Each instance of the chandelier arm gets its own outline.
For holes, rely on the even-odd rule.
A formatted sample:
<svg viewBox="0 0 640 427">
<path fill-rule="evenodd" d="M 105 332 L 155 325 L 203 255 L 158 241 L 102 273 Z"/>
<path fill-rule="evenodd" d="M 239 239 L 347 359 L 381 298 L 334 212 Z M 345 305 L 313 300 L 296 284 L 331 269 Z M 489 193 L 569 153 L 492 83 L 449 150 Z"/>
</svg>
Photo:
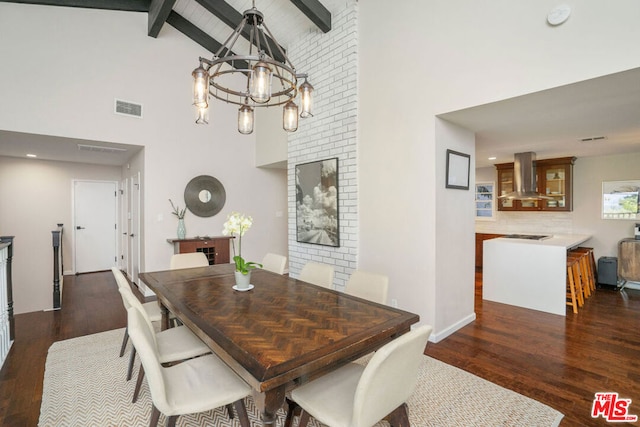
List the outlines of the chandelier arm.
<svg viewBox="0 0 640 427">
<path fill-rule="evenodd" d="M 266 49 L 268 53 L 269 57 L 275 60 L 275 56 L 273 54 L 271 46 L 268 42 L 267 36 L 266 35 L 264 31 L 260 30 L 259 30 L 258 34 L 258 38 L 262 35 Z"/>
<path fill-rule="evenodd" d="M 255 26 L 251 25 L 249 32 L 249 55 L 252 55 L 253 53 L 254 42 L 255 32 Z"/>
<path fill-rule="evenodd" d="M 280 85 L 285 88 L 285 82 L 287 81 L 284 77 L 280 72 L 280 67 L 275 67 L 275 73 L 279 81 L 280 79 Z M 260 31 L 260 33 L 264 39 L 267 47 L 267 51 L 269 52 L 269 57 L 276 59 L 273 55 L 273 51 L 271 50 L 271 46 L 267 41 L 267 36 L 264 31 Z M 293 94 L 292 98 L 296 98 L 297 92 Z M 292 86 L 297 86 L 298 82 L 294 82 Z M 293 75 L 295 78 L 295 69 Z M 276 43 L 277 46 L 281 46 L 280 45 Z"/>
<path fill-rule="evenodd" d="M 291 62 L 288 57 L 283 50 L 280 45 L 276 40 L 271 32 L 265 23 L 263 21 L 262 25 L 271 39 L 273 39 L 280 54 L 284 57 L 285 61 L 289 66 L 289 67 L 295 71 L 295 67 Z"/>
<path fill-rule="evenodd" d="M 253 15 L 252 32 L 255 32 L 255 41 L 258 54 L 259 54 L 261 50 L 260 37 L 260 32 L 261 32 L 258 26 L 258 22 L 257 15 Z"/>
<path fill-rule="evenodd" d="M 247 18 L 243 17 L 242 21 L 240 23 L 236 28 L 229 36 L 226 41 L 225 41 L 214 55 L 214 57 L 218 58 L 224 56 L 226 56 L 230 53 L 232 53 L 231 50 L 235 44 L 240 34 L 246 23 Z M 227 51 L 224 55 L 222 53 L 226 47 Z M 232 39 L 233 37 L 233 42 L 229 43 Z"/>
</svg>

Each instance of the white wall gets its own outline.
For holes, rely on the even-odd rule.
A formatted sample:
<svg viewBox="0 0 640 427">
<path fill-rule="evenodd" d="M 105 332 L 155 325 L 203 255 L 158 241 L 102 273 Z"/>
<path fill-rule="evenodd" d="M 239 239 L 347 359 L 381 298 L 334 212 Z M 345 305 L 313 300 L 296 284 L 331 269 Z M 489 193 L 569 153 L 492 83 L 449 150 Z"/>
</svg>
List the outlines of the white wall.
<svg viewBox="0 0 640 427">
<path fill-rule="evenodd" d="M 546 23 L 547 14 L 556 1 L 516 2 L 505 0 L 478 2 L 467 0 L 439 1 L 406 0 L 401 7 L 390 7 L 384 2 L 359 2 L 359 143 L 360 211 L 365 212 L 360 221 L 360 265 L 376 265 L 391 272 L 391 298 L 397 298 L 399 306 L 421 314 L 421 322 L 434 324 L 437 337 L 472 314 L 462 315 L 457 320 L 438 313 L 459 304 L 458 314 L 466 312 L 474 297 L 472 292 L 463 295 L 449 294 L 442 300 L 436 296 L 453 285 L 458 275 L 448 273 L 466 269 L 465 277 L 472 277 L 474 262 L 469 258 L 440 256 L 442 235 L 435 228 L 453 229 L 473 222 L 473 209 L 462 208 L 469 217 L 438 215 L 441 193 L 447 191 L 435 173 L 442 169 L 442 142 L 435 126 L 435 115 L 504 99 L 637 67 L 640 63 L 639 26 L 640 3 L 630 0 L 616 1 L 616 13 L 612 13 L 609 4 L 594 0 L 570 0 L 573 12 L 566 24 L 553 28 Z M 473 229 L 458 242 L 463 248 L 473 248 Z"/>
<path fill-rule="evenodd" d="M 436 247 L 435 266 L 451 263 L 460 267 L 448 269 L 436 268 L 436 284 L 434 297 L 435 305 L 434 341 L 438 341 L 468 323 L 475 319 L 474 306 L 474 298 L 468 297 L 475 294 L 475 273 L 473 269 L 461 267 L 475 264 L 475 240 L 467 237 L 474 234 L 474 221 L 468 214 L 468 207 L 473 207 L 475 195 L 474 189 L 475 181 L 472 166 L 476 157 L 472 154 L 470 159 L 469 178 L 469 190 L 451 189 L 436 192 L 436 232 L 435 237 Z M 446 150 L 449 149 L 462 153 L 475 153 L 475 138 L 473 132 L 439 119 L 436 122 L 436 159 L 435 177 L 437 188 L 441 189 L 446 187 Z"/>
<path fill-rule="evenodd" d="M 72 181 L 75 179 L 120 181 L 120 168 L 116 167 L 5 157 L 0 156 L 0 235 L 15 235 L 12 267 L 14 310 L 15 314 L 53 308 L 53 266 L 52 231 L 56 230 L 58 222 L 64 224 L 63 239 L 63 253 L 64 273 L 74 272 L 73 243 L 72 195 L 73 191 Z"/>
<path fill-rule="evenodd" d="M 244 238 L 243 257 L 259 262 L 267 251 L 287 253 L 286 216 L 276 217 L 286 206 L 286 189 L 282 172 L 255 168 L 255 135 L 244 136 L 237 133 L 237 107 L 212 101 L 209 126 L 196 125 L 192 99 L 192 70 L 198 66 L 198 57 L 210 54 L 167 24 L 156 39 L 147 36 L 147 13 L 139 13 L 5 3 L 0 4 L 0 92 L 0 129 L 144 146 L 144 256 L 141 271 L 167 269 L 173 249 L 166 239 L 176 236 L 177 221 L 171 213 L 169 198 L 184 206 L 183 195 L 186 184 L 195 176 L 206 174 L 218 178 L 226 188 L 226 204 L 218 215 L 208 218 L 197 217 L 188 212 L 185 218 L 188 235 L 220 235 L 227 213 L 236 210 L 254 216 L 254 227 Z M 113 114 L 114 97 L 144 104 L 143 120 Z M 13 230 L 3 229 L 9 235 Z"/>
<path fill-rule="evenodd" d="M 287 139 L 288 133 L 283 130 L 283 114 L 281 106 L 271 108 L 256 108 L 255 117 L 256 149 L 255 155 L 256 161 L 256 166 L 273 167 L 281 168 L 286 170 L 287 166 L 287 157 L 288 143 Z"/>
</svg>

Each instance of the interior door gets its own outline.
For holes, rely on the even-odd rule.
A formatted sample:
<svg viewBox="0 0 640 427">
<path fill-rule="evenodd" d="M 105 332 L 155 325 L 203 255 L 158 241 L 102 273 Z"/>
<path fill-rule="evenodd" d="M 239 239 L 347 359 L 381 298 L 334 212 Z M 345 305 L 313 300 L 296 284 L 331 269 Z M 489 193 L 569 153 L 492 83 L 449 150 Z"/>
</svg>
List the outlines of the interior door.
<svg viewBox="0 0 640 427">
<path fill-rule="evenodd" d="M 95 181 L 84 181 L 76 180 L 74 184 L 74 223 L 75 273 L 82 273 L 107 270 L 116 264 L 117 254 L 116 249 L 117 243 L 117 182 Z"/>
</svg>

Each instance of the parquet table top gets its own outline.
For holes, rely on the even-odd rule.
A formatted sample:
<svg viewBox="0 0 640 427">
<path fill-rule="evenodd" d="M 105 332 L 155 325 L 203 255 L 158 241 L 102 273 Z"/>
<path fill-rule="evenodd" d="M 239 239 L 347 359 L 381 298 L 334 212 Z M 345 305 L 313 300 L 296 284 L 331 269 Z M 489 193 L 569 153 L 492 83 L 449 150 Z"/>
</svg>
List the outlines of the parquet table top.
<svg viewBox="0 0 640 427">
<path fill-rule="evenodd" d="M 275 412 L 284 401 L 284 394 L 287 390 L 371 352 L 410 329 L 410 325 L 419 321 L 418 315 L 361 299 L 264 270 L 253 270 L 251 279 L 254 289 L 242 293 L 231 289 L 235 283 L 233 263 L 191 269 L 144 273 L 139 276 L 156 294 L 162 306 L 172 312 L 204 341 L 259 393 L 265 394 L 263 419 L 267 425 L 270 413 Z"/>
</svg>

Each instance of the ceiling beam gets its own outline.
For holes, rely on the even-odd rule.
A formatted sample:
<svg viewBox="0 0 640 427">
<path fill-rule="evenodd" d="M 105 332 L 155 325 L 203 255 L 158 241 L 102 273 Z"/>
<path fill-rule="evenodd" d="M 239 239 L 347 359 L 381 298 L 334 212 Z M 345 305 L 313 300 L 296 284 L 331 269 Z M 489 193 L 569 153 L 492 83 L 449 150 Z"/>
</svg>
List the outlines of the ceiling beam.
<svg viewBox="0 0 640 427">
<path fill-rule="evenodd" d="M 243 18 L 243 15 L 230 5 L 223 0 L 196 0 L 198 3 L 222 21 L 231 28 L 234 29 L 239 25 Z M 273 54 L 273 59 L 274 59 L 280 62 L 285 62 L 285 57 L 281 54 L 280 49 L 286 53 L 286 50 L 280 46 L 272 39 L 267 35 L 267 42 Z M 246 31 L 246 26 L 241 33 L 246 40 L 250 40 L 250 36 L 249 31 Z"/>
<path fill-rule="evenodd" d="M 290 0 L 301 11 L 321 30 L 325 33 L 329 32 L 331 29 L 331 13 L 322 4 L 319 0 Z"/>
<path fill-rule="evenodd" d="M 148 35 L 156 39 L 162 27 L 166 21 L 176 1 L 177 0 L 151 0 L 151 3 L 149 7 L 148 20 Z"/>
<path fill-rule="evenodd" d="M 85 8 L 124 11 L 148 12 L 149 8 L 150 0 L 0 0 L 0 2 L 29 4 L 55 6 L 76 7 Z"/>
<path fill-rule="evenodd" d="M 221 43 L 214 39 L 183 17 L 174 11 L 171 11 L 166 22 L 188 37 L 192 40 L 206 49 L 211 53 L 215 53 L 221 47 Z M 244 61 L 236 61 L 239 68 L 248 69 L 249 65 Z"/>
</svg>

